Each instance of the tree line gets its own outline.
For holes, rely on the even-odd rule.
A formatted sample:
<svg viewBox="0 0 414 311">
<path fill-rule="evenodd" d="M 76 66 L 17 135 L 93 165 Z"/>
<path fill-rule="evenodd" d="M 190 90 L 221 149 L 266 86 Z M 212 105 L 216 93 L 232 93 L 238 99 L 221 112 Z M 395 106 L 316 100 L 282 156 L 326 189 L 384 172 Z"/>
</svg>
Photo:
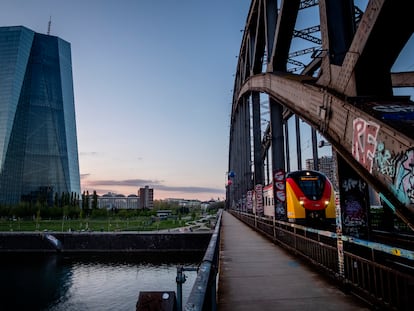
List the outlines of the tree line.
<svg viewBox="0 0 414 311">
<path fill-rule="evenodd" d="M 143 216 L 155 216 L 157 211 L 166 209 L 171 210 L 173 215 L 175 215 L 179 218 L 192 212 L 188 207 L 179 206 L 178 203 L 174 203 L 158 200 L 154 200 L 154 210 L 140 209 L 118 209 L 114 208 L 110 209 L 102 208 L 98 208 L 98 196 L 95 190 L 90 197 L 88 190 L 81 195 L 82 200 L 79 200 L 79 195 L 72 193 L 64 193 L 59 196 L 56 192 L 54 196 L 53 204 L 50 203 L 45 196 L 41 196 L 35 201 L 23 201 L 16 205 L 0 205 L 0 217 L 4 217 L 12 219 L 34 219 L 38 218 L 49 219 L 58 219 L 63 217 L 68 219 L 97 218 L 104 218 L 110 216 L 115 216 L 121 218 L 127 218 Z M 220 206 L 211 206 L 216 210 Z"/>
</svg>

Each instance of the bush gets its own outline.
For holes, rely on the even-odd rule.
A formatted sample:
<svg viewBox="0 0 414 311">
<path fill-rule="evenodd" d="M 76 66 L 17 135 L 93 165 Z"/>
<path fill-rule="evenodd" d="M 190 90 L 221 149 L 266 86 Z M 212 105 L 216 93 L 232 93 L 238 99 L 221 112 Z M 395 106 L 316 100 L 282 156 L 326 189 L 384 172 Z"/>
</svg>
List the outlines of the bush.
<svg viewBox="0 0 414 311">
<path fill-rule="evenodd" d="M 106 209 L 93 209 L 91 215 L 92 218 L 106 218 L 108 215 L 108 213 Z"/>
</svg>

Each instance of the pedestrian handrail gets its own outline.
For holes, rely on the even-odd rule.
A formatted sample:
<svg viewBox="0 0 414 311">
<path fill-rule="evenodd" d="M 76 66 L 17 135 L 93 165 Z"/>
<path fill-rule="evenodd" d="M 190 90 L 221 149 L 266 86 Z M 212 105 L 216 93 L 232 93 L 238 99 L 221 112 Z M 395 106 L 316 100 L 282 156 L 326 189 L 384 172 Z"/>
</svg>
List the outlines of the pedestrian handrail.
<svg viewBox="0 0 414 311">
<path fill-rule="evenodd" d="M 219 210 L 215 227 L 205 254 L 198 270 L 197 276 L 188 299 L 184 307 L 184 311 L 216 310 L 216 305 L 217 303 L 216 298 L 217 278 L 219 258 L 220 232 L 221 226 L 222 210 Z"/>
<path fill-rule="evenodd" d="M 229 211 L 237 218 L 271 240 L 276 244 L 283 246 L 301 257 L 305 258 L 318 267 L 318 271 L 323 271 L 341 284 L 344 289 L 353 293 L 378 307 L 393 310 L 412 310 L 413 301 L 411 293 L 414 287 L 414 270 L 412 262 L 413 251 L 400 248 L 394 248 L 386 245 L 346 236 L 340 236 L 340 250 L 337 243 L 338 237 L 336 233 L 319 230 L 285 222 L 236 211 Z M 342 253 L 342 259 L 338 254 Z"/>
</svg>

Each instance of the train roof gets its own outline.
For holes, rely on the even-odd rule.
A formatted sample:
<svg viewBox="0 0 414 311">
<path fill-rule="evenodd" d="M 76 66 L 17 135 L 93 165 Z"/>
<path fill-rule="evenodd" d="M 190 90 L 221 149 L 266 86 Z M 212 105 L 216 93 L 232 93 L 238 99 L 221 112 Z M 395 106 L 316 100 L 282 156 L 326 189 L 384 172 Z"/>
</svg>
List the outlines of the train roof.
<svg viewBox="0 0 414 311">
<path fill-rule="evenodd" d="M 286 174 L 286 178 L 289 177 L 303 176 L 310 175 L 317 175 L 322 176 L 326 178 L 325 174 L 321 173 L 323 172 L 312 170 L 299 170 L 295 171 L 289 172 Z"/>
</svg>

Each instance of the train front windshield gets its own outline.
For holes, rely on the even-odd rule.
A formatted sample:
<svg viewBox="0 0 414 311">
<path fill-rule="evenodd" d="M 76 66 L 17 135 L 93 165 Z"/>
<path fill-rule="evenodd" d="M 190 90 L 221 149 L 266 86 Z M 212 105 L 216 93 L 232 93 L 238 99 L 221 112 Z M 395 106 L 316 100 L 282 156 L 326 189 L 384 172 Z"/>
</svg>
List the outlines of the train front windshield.
<svg viewBox="0 0 414 311">
<path fill-rule="evenodd" d="M 304 194 L 308 199 L 314 200 L 318 200 L 322 197 L 324 190 L 325 179 L 321 176 L 313 175 L 297 175 L 295 176 L 291 176 L 295 182 L 300 188 Z"/>
</svg>

